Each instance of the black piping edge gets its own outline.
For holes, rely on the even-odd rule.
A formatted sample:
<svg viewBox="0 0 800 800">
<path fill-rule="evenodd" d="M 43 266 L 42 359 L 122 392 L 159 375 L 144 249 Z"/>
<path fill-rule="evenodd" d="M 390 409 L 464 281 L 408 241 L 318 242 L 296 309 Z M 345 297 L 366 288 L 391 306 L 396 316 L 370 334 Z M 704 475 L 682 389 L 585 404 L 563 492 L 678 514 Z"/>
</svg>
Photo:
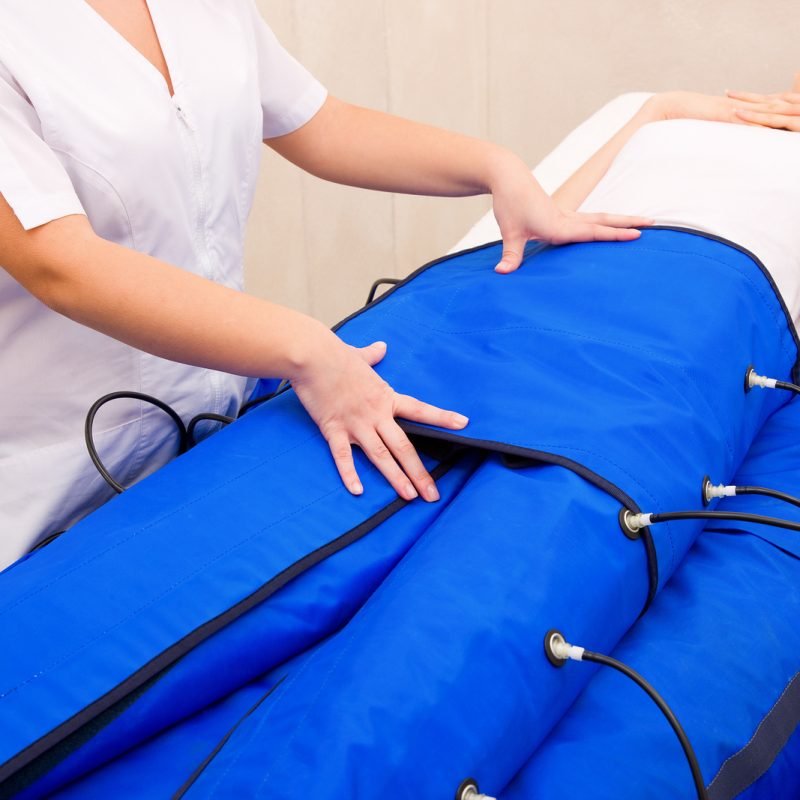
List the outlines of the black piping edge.
<svg viewBox="0 0 800 800">
<path fill-rule="evenodd" d="M 791 374 L 794 383 L 800 382 L 800 338 L 790 313 L 773 277 L 763 262 L 750 250 L 722 236 L 686 227 L 653 225 L 641 230 L 665 230 L 685 233 L 693 235 L 726 245 L 740 252 L 750 258 L 760 270 L 768 282 L 784 314 L 789 331 L 796 347 L 797 355 Z"/>
<path fill-rule="evenodd" d="M 146 682 L 216 633 L 268 598 L 303 573 L 362 538 L 399 510 L 408 505 L 408 501 L 398 497 L 359 525 L 307 554 L 273 577 L 254 592 L 223 612 L 199 626 L 156 656 L 106 693 L 17 753 L 0 766 L 0 799 L 11 797 L 25 787 L 16 784 L 8 792 L 4 784 L 64 739 L 122 700 Z M 458 452 L 432 469 L 431 474 L 436 480 L 446 473 L 460 460 L 462 452 Z"/>
<path fill-rule="evenodd" d="M 202 774 L 212 762 L 241 725 L 276 691 L 286 678 L 286 674 L 272 686 L 237 720 L 187 779 L 172 796 L 172 800 L 179 800 L 184 797 L 191 787 L 195 784 Z"/>
<path fill-rule="evenodd" d="M 641 513 L 640 507 L 628 494 L 614 484 L 578 462 L 560 455 L 497 441 L 473 438 L 399 419 L 398 424 L 406 433 L 445 441 L 506 455 L 514 456 L 563 467 L 575 473 L 608 494 L 634 513 Z M 643 528 L 639 535 L 644 545 L 648 564 L 648 594 L 641 614 L 646 613 L 658 590 L 658 564 L 657 555 L 649 528 Z"/>
<path fill-rule="evenodd" d="M 399 498 L 361 525 L 307 555 L 276 576 L 247 598 L 185 636 L 105 695 L 17 754 L 0 766 L 0 798 L 4 797 L 1 786 L 8 778 L 48 750 L 61 739 L 93 718 L 207 638 L 268 597 L 291 580 L 363 536 L 407 503 Z M 400 425 L 408 432 L 480 447 L 500 453 L 535 459 L 567 468 L 617 499 L 634 513 L 640 513 L 641 509 L 625 492 L 578 462 L 554 454 L 502 443 L 467 438 L 404 422 Z M 648 226 L 642 230 L 668 230 L 697 236 L 732 247 L 750 258 L 765 276 L 782 309 L 798 353 L 792 372 L 794 382 L 800 382 L 800 340 L 787 307 L 771 274 L 761 260 L 746 248 L 723 237 L 686 227 Z M 378 298 L 349 315 L 330 329 L 335 333 L 347 323 L 382 302 L 424 272 L 447 261 L 502 244 L 502 240 L 496 240 L 437 258 L 419 267 Z M 657 591 L 658 583 L 657 556 L 649 529 L 643 529 L 641 538 L 644 544 L 648 561 L 649 592 L 642 613 L 648 609 Z M 526 247 L 525 257 L 553 246 L 545 243 L 533 242 Z M 185 648 L 176 656 L 171 651 Z M 372 525 L 360 534 L 361 528 Z"/>
<path fill-rule="evenodd" d="M 400 425 L 407 431 L 430 437 L 445 438 L 465 444 L 472 444 L 502 453 L 524 457 L 534 457 L 538 460 L 561 465 L 575 472 L 618 499 L 633 513 L 641 513 L 638 505 L 623 491 L 600 476 L 576 462 L 555 455 L 496 442 L 488 442 L 445 434 L 423 427 L 404 422 Z M 797 353 L 792 371 L 792 381 L 800 384 L 800 338 L 785 302 L 771 274 L 762 261 L 751 251 L 741 245 L 718 235 L 687 227 L 663 225 L 654 225 L 640 228 L 643 232 L 657 230 L 671 231 L 699 237 L 731 247 L 746 256 L 756 265 L 768 282 L 782 310 Z M 501 245 L 503 240 L 495 240 L 474 247 L 451 253 L 433 260 L 416 269 L 376 299 L 346 317 L 330 329 L 335 333 L 347 323 L 384 301 L 424 272 L 432 268 L 459 257 Z M 643 529 L 640 534 L 646 550 L 648 560 L 649 592 L 642 613 L 647 611 L 658 590 L 658 571 L 656 550 L 649 529 Z M 526 247 L 525 258 L 554 246 L 541 242 L 529 242 Z"/>
<path fill-rule="evenodd" d="M 439 257 L 419 267 L 371 302 L 358 309 L 337 323 L 331 328 L 332 332 L 336 332 L 347 323 L 369 310 L 375 307 L 423 273 L 434 267 L 459 257 L 491 248 L 503 243 L 500 239 Z M 549 246 L 539 242 L 530 242 L 526 247 L 525 257 L 530 255 L 534 250 L 539 251 Z"/>
<path fill-rule="evenodd" d="M 750 250 L 724 237 L 687 227 L 663 225 L 653 225 L 640 228 L 643 232 L 657 230 L 672 231 L 696 236 L 726 245 L 740 252 L 751 259 L 763 274 L 770 286 L 782 310 L 797 351 L 797 357 L 791 373 L 793 382 L 800 383 L 800 338 L 788 308 L 770 272 L 761 260 Z M 418 268 L 372 302 L 354 312 L 335 325 L 331 330 L 336 332 L 347 323 L 383 301 L 427 270 L 455 258 L 497 246 L 502 244 L 502 240 L 496 240 L 437 258 Z M 531 241 L 526 247 L 525 258 L 535 253 L 555 246 L 540 242 Z"/>
<path fill-rule="evenodd" d="M 730 756 L 722 765 L 708 787 L 709 800 L 731 800 L 747 789 L 767 772 L 792 736 L 800 723 L 800 672 L 797 672 L 786 686 L 781 695 L 769 711 L 761 720 L 749 742 L 737 752 Z"/>
</svg>

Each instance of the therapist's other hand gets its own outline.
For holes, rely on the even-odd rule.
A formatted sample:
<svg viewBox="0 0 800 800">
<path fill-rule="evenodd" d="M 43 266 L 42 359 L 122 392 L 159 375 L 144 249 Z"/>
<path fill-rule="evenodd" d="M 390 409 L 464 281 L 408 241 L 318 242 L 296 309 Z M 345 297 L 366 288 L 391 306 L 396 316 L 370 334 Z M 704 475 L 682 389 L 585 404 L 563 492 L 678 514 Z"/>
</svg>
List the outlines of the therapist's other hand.
<svg viewBox="0 0 800 800">
<path fill-rule="evenodd" d="M 364 348 L 350 347 L 331 334 L 316 344 L 312 358 L 291 379 L 294 390 L 326 440 L 343 483 L 352 494 L 359 495 L 364 491 L 353 461 L 352 446 L 357 445 L 385 477 L 400 497 L 409 501 L 419 496 L 430 502 L 440 499 L 438 490 L 407 435 L 396 422 L 397 417 L 417 422 L 458 430 L 467 426 L 467 418 L 395 392 L 372 368 L 385 357 L 386 344 L 378 341 Z"/>
<path fill-rule="evenodd" d="M 637 228 L 652 224 L 652 220 L 641 217 L 594 213 L 584 213 L 561 209 L 540 186 L 523 162 L 515 159 L 497 173 L 492 189 L 494 214 L 499 226 L 503 241 L 503 254 L 494 271 L 506 274 L 518 269 L 522 261 L 526 244 L 533 239 L 553 244 L 594 241 L 631 241 L 641 236 Z"/>
<path fill-rule="evenodd" d="M 728 98 L 736 103 L 735 114 L 742 122 L 771 128 L 796 132 L 800 132 L 800 72 L 794 79 L 793 91 L 769 94 L 764 94 L 739 91 L 727 91 Z"/>
</svg>

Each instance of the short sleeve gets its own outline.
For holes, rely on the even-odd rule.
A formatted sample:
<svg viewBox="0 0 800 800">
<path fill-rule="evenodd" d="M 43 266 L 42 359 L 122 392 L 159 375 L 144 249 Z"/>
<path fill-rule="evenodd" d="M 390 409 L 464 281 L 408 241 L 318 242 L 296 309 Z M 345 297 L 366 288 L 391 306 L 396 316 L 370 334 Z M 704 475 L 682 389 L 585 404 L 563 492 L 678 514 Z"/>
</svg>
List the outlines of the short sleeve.
<svg viewBox="0 0 800 800">
<path fill-rule="evenodd" d="M 321 108 L 327 97 L 327 90 L 314 76 L 284 49 L 251 0 L 251 9 L 257 50 L 259 82 L 263 115 L 263 139 L 269 139 L 290 133 L 307 123 Z"/>
<path fill-rule="evenodd" d="M 85 213 L 66 170 L 42 137 L 40 122 L 35 110 L 6 68 L 0 62 L 0 191 L 25 229 L 31 229 L 63 216 Z"/>
</svg>

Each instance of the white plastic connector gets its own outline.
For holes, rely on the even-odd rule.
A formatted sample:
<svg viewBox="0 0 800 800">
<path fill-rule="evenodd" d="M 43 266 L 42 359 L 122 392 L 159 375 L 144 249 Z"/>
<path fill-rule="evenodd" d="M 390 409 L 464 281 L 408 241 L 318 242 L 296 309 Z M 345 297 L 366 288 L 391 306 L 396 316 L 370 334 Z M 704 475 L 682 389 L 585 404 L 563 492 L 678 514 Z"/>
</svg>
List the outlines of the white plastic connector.
<svg viewBox="0 0 800 800">
<path fill-rule="evenodd" d="M 735 485 L 723 485 L 725 484 L 714 485 L 709 482 L 706 486 L 705 493 L 706 501 L 709 502 L 713 499 L 736 496 L 737 488 Z"/>
<path fill-rule="evenodd" d="M 777 379 L 771 378 L 758 374 L 754 369 L 750 369 L 747 378 L 747 384 L 750 389 L 757 387 L 762 388 L 767 388 L 772 389 L 776 388 Z"/>
<path fill-rule="evenodd" d="M 554 632 L 550 638 L 550 648 L 553 654 L 557 659 L 582 661 L 585 648 L 569 644 L 560 633 Z"/>
<path fill-rule="evenodd" d="M 473 785 L 469 785 L 462 792 L 460 800 L 496 800 L 496 798 L 479 793 L 477 789 Z"/>
<path fill-rule="evenodd" d="M 643 513 L 635 514 L 629 511 L 625 512 L 625 524 L 629 527 L 631 531 L 635 533 L 651 525 L 653 513 Z"/>
</svg>

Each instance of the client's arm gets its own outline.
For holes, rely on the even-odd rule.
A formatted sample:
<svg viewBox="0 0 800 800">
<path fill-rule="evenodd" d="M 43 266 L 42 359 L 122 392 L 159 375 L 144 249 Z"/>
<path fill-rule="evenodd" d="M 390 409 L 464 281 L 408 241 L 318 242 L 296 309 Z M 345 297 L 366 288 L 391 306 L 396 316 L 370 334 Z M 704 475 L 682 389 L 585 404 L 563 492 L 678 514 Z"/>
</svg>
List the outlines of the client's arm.
<svg viewBox="0 0 800 800">
<path fill-rule="evenodd" d="M 693 119 L 737 123 L 741 122 L 734 113 L 735 103 L 732 99 L 689 92 L 667 92 L 650 97 L 633 118 L 623 127 L 567 180 L 552 196 L 558 206 L 565 210 L 574 211 L 578 209 L 599 182 L 623 147 L 638 130 L 648 123 L 670 119 Z"/>
</svg>

